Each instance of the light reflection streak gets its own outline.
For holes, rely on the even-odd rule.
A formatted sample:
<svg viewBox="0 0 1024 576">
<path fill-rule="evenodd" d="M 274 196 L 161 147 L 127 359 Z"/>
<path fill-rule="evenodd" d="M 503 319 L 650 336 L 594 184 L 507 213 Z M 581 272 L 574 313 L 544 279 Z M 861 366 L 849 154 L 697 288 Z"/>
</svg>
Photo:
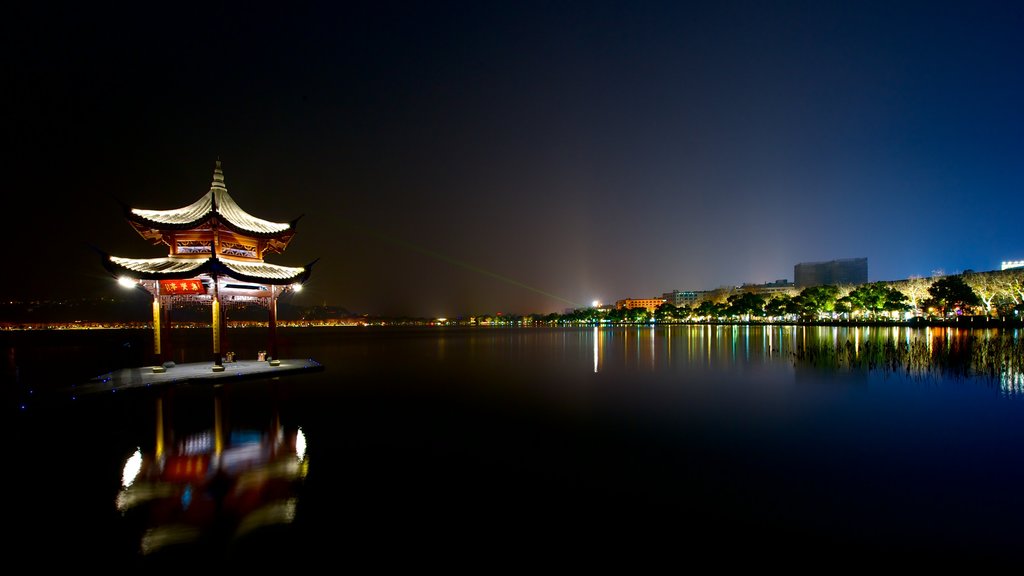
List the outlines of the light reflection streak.
<svg viewBox="0 0 1024 576">
<path fill-rule="evenodd" d="M 649 334 L 649 341 L 648 341 L 650 353 L 649 356 L 650 365 L 649 365 L 652 372 L 655 370 L 655 329 L 652 325 L 648 330 Z"/>
<path fill-rule="evenodd" d="M 1024 394 L 1024 371 L 1015 371 L 1012 369 L 1007 369 L 1000 374 L 1000 390 L 1006 395 L 1011 396 Z"/>
<path fill-rule="evenodd" d="M 675 331 L 670 329 L 666 334 L 666 354 L 669 366 L 672 366 L 672 336 Z"/>
<path fill-rule="evenodd" d="M 127 459 L 123 467 L 122 476 L 122 487 L 127 488 L 133 484 L 141 469 L 142 461 L 142 456 L 141 449 L 137 448 L 133 454 Z"/>
</svg>

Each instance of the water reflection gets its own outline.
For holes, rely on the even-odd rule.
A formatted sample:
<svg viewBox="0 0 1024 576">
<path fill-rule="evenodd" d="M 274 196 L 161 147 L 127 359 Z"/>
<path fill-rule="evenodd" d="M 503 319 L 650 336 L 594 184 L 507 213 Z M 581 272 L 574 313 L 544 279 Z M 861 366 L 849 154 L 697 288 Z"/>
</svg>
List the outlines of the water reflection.
<svg viewBox="0 0 1024 576">
<path fill-rule="evenodd" d="M 1024 347 L 1017 330 L 984 329 L 880 327 L 695 325 L 654 327 L 593 329 L 593 371 L 651 372 L 704 370 L 791 362 L 794 366 L 834 370 L 900 372 L 917 377 L 976 377 L 998 381 L 1006 394 L 1020 394 L 1024 383 Z"/>
<path fill-rule="evenodd" d="M 622 549 L 622 539 L 635 534 L 647 551 L 658 536 L 692 543 L 686 553 L 741 547 L 750 557 L 799 549 L 879 557 L 900 546 L 914 559 L 951 550 L 1016 552 L 1021 536 L 1024 429 L 1019 399 L 1022 392 L 1020 337 L 1016 332 L 834 327 L 697 325 L 559 329 L 299 330 L 287 333 L 295 347 L 329 367 L 322 373 L 270 382 L 132 390 L 40 402 L 18 412 L 10 439 L 16 534 L 7 549 L 41 551 L 32 558 L 63 556 L 106 567 L 141 557 L 151 568 L 177 563 L 189 570 L 223 558 L 226 565 L 280 561 L 372 562 L 374 566 L 400 556 L 422 565 L 486 549 L 489 558 L 519 558 L 543 542 L 561 547 L 570 534 L 588 542 L 576 559 L 603 549 Z M 994 375 L 988 386 L 963 385 L 946 374 Z M 923 386 L 903 374 L 936 377 Z M 195 350 L 206 350 L 206 335 L 198 335 Z M 31 352 L 18 358 L 54 356 Z"/>
<path fill-rule="evenodd" d="M 851 370 L 875 370 L 885 372 L 900 372 L 918 378 L 938 377 L 959 379 L 972 378 L 999 382 L 1004 392 L 1019 394 L 1024 346 L 1016 331 L 1001 331 L 997 329 L 967 330 L 948 328 L 917 330 L 896 327 L 892 328 L 850 328 L 843 334 L 838 334 L 830 341 L 817 337 L 796 347 L 790 352 L 795 362 L 823 368 Z"/>
<path fill-rule="evenodd" d="M 666 370 L 683 371 L 695 368 L 715 369 L 728 366 L 772 363 L 784 351 L 791 348 L 800 328 L 791 326 L 763 327 L 704 325 L 682 326 L 647 326 L 636 328 L 607 327 L 594 330 L 594 370 L 658 372 Z"/>
<path fill-rule="evenodd" d="M 157 557 L 164 561 L 169 557 L 194 558 L 197 553 L 217 557 L 230 554 L 233 549 L 247 545 L 267 531 L 291 524 L 295 520 L 298 495 L 308 469 L 305 434 L 301 428 L 286 429 L 281 423 L 276 405 L 270 407 L 263 426 L 229 427 L 226 421 L 224 386 L 218 386 L 213 397 L 201 401 L 209 411 L 208 427 L 196 430 L 178 429 L 170 416 L 174 410 L 196 406 L 175 406 L 175 394 L 170 389 L 157 396 L 153 405 L 155 440 L 149 450 L 137 449 L 124 461 L 121 485 L 114 504 L 122 516 L 130 537 L 138 539 L 138 553 L 144 558 Z"/>
</svg>

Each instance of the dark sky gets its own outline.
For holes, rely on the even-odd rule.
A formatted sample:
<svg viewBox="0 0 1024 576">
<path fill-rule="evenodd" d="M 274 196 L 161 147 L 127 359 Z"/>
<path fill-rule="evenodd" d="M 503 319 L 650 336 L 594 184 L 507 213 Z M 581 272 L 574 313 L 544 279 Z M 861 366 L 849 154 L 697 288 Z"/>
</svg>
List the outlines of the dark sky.
<svg viewBox="0 0 1024 576">
<path fill-rule="evenodd" d="M 72 7 L 18 6 L 4 18 L 7 264 L 3 297 L 111 295 L 116 290 L 87 243 L 129 258 L 167 255 L 138 236 L 122 217 L 117 198 L 139 208 L 164 209 L 189 204 L 208 190 L 215 159 L 222 159 L 228 191 L 248 212 L 280 222 L 304 214 L 290 248 L 266 261 L 294 267 L 321 258 L 299 302 L 335 304 L 359 313 L 430 316 L 561 311 L 578 304 L 792 278 L 796 262 L 867 256 L 870 280 L 998 268 L 1001 260 L 1024 259 L 1024 2 L 970 2 L 634 2 L 375 2 L 187 8 L 172 4 L 136 4 L 131 11 L 81 3 Z"/>
</svg>

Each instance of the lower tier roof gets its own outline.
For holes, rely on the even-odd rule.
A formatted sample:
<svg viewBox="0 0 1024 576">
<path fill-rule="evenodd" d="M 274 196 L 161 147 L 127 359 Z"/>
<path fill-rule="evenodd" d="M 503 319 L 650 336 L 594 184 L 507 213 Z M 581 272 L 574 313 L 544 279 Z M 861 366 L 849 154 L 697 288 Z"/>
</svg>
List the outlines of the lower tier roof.
<svg viewBox="0 0 1024 576">
<path fill-rule="evenodd" d="M 280 285 L 298 283 L 304 283 L 310 275 L 315 261 L 303 267 L 289 267 L 260 262 L 246 262 L 224 259 L 213 256 L 205 258 L 191 258 L 169 257 L 138 259 L 121 257 L 104 254 L 102 260 L 105 268 L 116 277 L 125 276 L 137 279 L 186 279 L 204 275 L 225 276 L 249 282 L 257 282 Z"/>
</svg>

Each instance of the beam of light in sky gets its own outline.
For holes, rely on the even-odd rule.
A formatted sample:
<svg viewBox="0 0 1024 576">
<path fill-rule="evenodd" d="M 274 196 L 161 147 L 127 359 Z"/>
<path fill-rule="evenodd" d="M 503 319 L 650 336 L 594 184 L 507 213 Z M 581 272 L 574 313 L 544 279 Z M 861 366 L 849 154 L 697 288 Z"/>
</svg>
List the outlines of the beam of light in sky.
<svg viewBox="0 0 1024 576">
<path fill-rule="evenodd" d="M 440 253 L 402 239 L 387 235 L 376 230 L 355 224 L 354 226 L 373 236 L 445 262 L 498 280 L 571 305 L 575 307 L 583 307 L 584 305 L 571 300 L 548 292 L 475 265 Z"/>
</svg>

